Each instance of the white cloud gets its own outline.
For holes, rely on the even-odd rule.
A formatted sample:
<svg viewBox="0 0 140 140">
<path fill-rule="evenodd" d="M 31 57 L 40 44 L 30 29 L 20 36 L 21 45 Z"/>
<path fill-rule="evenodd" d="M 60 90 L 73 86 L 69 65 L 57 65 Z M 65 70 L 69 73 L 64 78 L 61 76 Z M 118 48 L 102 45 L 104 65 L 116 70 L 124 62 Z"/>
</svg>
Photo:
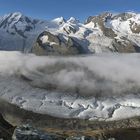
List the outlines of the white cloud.
<svg viewBox="0 0 140 140">
<path fill-rule="evenodd" d="M 61 92 L 72 93 L 78 93 L 79 95 L 86 96 L 92 95 L 95 96 L 118 96 L 130 93 L 138 93 L 140 89 L 140 54 L 101 54 L 89 56 L 69 57 L 49 57 L 45 56 L 41 57 L 30 54 L 26 55 L 22 54 L 18 52 L 0 52 L 0 74 L 5 76 L 6 75 L 10 75 L 21 76 L 21 75 L 29 79 L 29 83 L 33 86 Z"/>
</svg>

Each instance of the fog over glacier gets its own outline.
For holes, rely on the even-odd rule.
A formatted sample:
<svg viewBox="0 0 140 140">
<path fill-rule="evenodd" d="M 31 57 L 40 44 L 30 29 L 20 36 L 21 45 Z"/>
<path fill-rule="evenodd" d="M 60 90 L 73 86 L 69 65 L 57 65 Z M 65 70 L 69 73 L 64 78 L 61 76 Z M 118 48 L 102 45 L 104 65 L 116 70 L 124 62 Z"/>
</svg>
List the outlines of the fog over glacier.
<svg viewBox="0 0 140 140">
<path fill-rule="evenodd" d="M 59 95 L 59 93 L 73 94 L 77 94 L 80 96 L 93 96 L 97 97 L 104 96 L 122 96 L 126 94 L 133 93 L 139 93 L 140 89 L 140 54 L 97 54 L 89 56 L 71 56 L 67 57 L 53 56 L 36 56 L 32 54 L 23 54 L 19 52 L 10 52 L 0 51 L 0 63 L 1 61 L 0 70 L 0 75 L 5 77 L 6 76 L 14 76 L 29 83 L 33 87 L 41 88 L 52 91 L 57 91 Z"/>
</svg>

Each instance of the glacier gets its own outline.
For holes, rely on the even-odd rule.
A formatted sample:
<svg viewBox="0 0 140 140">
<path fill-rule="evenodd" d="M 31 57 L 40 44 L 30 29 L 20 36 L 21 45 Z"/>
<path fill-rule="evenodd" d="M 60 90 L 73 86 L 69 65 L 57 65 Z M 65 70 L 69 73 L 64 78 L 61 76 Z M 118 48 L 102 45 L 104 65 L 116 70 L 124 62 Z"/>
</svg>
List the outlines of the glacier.
<svg viewBox="0 0 140 140">
<path fill-rule="evenodd" d="M 33 54 L 25 54 L 17 52 L 0 51 L 0 98 L 10 103 L 15 104 L 21 108 L 35 112 L 43 114 L 48 114 L 52 116 L 64 118 L 79 118 L 92 120 L 107 121 L 123 119 L 140 116 L 140 96 L 139 92 L 140 82 L 140 78 L 139 69 L 140 71 L 139 61 L 140 55 L 136 53 L 137 54 L 100 54 L 88 56 L 68 57 L 41 56 L 37 56 Z"/>
</svg>

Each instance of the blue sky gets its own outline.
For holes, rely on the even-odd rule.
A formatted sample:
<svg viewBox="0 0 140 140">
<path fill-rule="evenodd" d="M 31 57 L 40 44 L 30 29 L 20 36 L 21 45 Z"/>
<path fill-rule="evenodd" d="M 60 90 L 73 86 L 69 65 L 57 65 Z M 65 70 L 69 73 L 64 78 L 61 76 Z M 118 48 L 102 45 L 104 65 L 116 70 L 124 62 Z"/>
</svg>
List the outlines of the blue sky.
<svg viewBox="0 0 140 140">
<path fill-rule="evenodd" d="M 82 21 L 86 20 L 87 17 L 91 15 L 95 15 L 101 13 L 105 11 L 119 12 L 130 11 L 140 12 L 140 0 L 0 0 L 0 15 L 2 15 L 8 13 L 17 11 L 21 12 L 26 15 L 37 18 L 44 19 L 51 19 L 62 16 L 67 19 L 72 16 L 73 16 L 77 18 Z"/>
</svg>

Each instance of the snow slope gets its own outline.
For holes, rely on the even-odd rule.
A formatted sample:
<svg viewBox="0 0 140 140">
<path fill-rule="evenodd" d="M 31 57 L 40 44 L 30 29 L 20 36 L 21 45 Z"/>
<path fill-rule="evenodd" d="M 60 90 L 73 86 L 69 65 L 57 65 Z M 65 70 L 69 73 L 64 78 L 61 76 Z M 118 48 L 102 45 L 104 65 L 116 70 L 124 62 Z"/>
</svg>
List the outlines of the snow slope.
<svg viewBox="0 0 140 140">
<path fill-rule="evenodd" d="M 139 72 L 140 68 L 139 63 L 140 54 L 118 54 L 114 55 L 110 54 L 105 54 L 92 56 L 70 57 L 41 57 L 30 54 L 25 55 L 18 52 L 9 52 L 1 51 L 0 54 L 0 98 L 4 99 L 11 103 L 16 104 L 22 108 L 27 110 L 31 110 L 35 112 L 49 114 L 53 116 L 69 118 L 85 118 L 91 120 L 105 120 L 107 121 L 133 117 L 140 116 L 140 88 L 140 80 L 139 82 L 140 76 Z M 75 90 L 75 84 L 77 88 Z"/>
</svg>

